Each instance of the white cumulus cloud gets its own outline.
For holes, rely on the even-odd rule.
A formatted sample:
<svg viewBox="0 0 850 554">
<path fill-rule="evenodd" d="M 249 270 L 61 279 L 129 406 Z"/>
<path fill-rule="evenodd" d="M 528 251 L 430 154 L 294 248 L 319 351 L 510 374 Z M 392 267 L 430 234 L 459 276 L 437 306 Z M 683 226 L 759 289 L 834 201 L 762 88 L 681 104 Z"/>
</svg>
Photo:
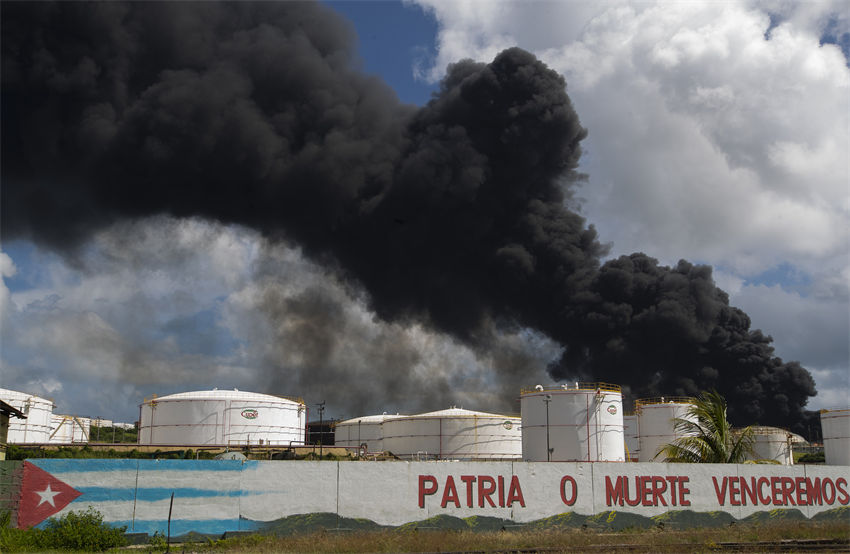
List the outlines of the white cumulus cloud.
<svg viewBox="0 0 850 554">
<path fill-rule="evenodd" d="M 732 300 L 750 313 L 754 325 L 775 336 L 777 353 L 813 369 L 821 388 L 837 385 L 850 394 L 846 381 L 830 376 L 848 373 L 848 273 L 850 253 L 850 68 L 841 48 L 822 40 L 825 35 L 839 36 L 850 29 L 846 6 L 840 2 L 458 2 L 419 0 L 439 22 L 438 51 L 433 65 L 419 74 L 437 81 L 448 63 L 465 57 L 487 62 L 506 46 L 518 46 L 531 51 L 567 79 L 567 90 L 588 133 L 581 169 L 590 176 L 579 192 L 582 214 L 597 227 L 603 240 L 613 242 L 612 256 L 641 250 L 671 265 L 681 258 L 717 266 L 719 283 L 732 287 Z M 805 276 L 793 283 L 778 281 L 759 289 L 762 277 L 783 268 Z"/>
</svg>

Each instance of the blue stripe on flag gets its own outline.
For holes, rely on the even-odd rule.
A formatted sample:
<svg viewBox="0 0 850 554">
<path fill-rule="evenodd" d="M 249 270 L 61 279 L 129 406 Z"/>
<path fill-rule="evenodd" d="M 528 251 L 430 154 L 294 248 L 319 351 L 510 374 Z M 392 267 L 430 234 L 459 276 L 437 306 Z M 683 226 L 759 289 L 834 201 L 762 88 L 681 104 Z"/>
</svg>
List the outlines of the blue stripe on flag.
<svg viewBox="0 0 850 554">
<path fill-rule="evenodd" d="M 254 460 L 247 460 L 243 461 L 237 460 L 147 460 L 141 459 L 136 461 L 138 461 L 139 469 L 147 471 L 154 470 L 185 471 L 240 471 L 244 469 L 252 469 L 258 467 L 260 461 Z"/>
<path fill-rule="evenodd" d="M 157 501 L 169 499 L 173 492 L 176 498 L 193 498 L 226 497 L 235 498 L 263 493 L 237 490 L 221 490 L 190 488 L 145 487 L 136 489 L 135 500 L 140 501 Z M 74 500 L 77 502 L 134 501 L 134 488 L 119 489 L 108 487 L 77 487 L 75 488 L 83 494 Z"/>
<path fill-rule="evenodd" d="M 60 473 L 79 472 L 106 471 L 136 471 L 138 467 L 138 460 L 130 459 L 106 459 L 102 460 L 82 459 L 29 459 L 27 461 L 52 474 Z"/>
<path fill-rule="evenodd" d="M 204 534 L 219 535 L 229 531 L 252 531 L 260 528 L 259 524 L 251 520 L 233 518 L 229 519 L 191 520 L 171 520 L 171 536 L 174 537 L 193 532 Z M 114 527 L 126 526 L 126 532 L 147 533 L 151 535 L 158 531 L 164 534 L 168 531 L 168 520 L 125 520 L 123 521 L 109 521 L 104 523 Z M 35 527 L 42 528 L 47 524 L 46 520 Z"/>
</svg>

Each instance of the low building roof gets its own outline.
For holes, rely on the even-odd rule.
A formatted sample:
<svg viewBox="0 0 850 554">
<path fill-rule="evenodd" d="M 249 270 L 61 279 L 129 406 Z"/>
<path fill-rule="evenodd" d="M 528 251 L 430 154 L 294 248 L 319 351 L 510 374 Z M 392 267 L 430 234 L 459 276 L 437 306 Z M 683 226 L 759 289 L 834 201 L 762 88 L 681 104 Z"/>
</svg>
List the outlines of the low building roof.
<svg viewBox="0 0 850 554">
<path fill-rule="evenodd" d="M 0 401 L 0 413 L 1 413 L 16 417 L 20 419 L 26 419 L 27 416 L 17 409 L 12 406 L 1 400 Z"/>
</svg>

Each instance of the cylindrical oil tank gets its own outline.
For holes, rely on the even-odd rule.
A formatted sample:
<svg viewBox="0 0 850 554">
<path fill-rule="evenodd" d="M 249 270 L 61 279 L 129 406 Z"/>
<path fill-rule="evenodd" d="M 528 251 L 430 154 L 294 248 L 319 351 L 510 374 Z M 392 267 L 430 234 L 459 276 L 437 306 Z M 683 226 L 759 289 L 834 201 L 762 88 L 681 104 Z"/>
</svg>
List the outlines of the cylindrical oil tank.
<svg viewBox="0 0 850 554">
<path fill-rule="evenodd" d="M 215 390 L 187 392 L 147 399 L 140 406 L 139 444 L 188 445 L 279 445 L 303 444 L 305 439 L 306 407 L 302 400 L 236 390 Z"/>
<path fill-rule="evenodd" d="M 633 414 L 628 414 L 623 416 L 625 451 L 625 458 L 627 461 L 638 462 L 640 449 L 638 434 L 638 426 L 637 415 Z"/>
<path fill-rule="evenodd" d="M 47 443 L 52 429 L 51 420 L 54 404 L 51 400 L 27 393 L 4 389 L 0 389 L 0 399 L 27 415 L 26 419 L 10 418 L 7 439 L 8 444 L 22 444 Z"/>
<path fill-rule="evenodd" d="M 784 465 L 793 465 L 792 440 L 792 434 L 781 428 L 766 426 L 752 426 L 753 436 L 753 452 L 748 458 L 752 460 L 769 460 L 778 462 Z"/>
<path fill-rule="evenodd" d="M 510 416 L 454 408 L 415 415 L 394 417 L 382 422 L 383 450 L 390 452 L 402 459 L 415 460 L 435 459 L 442 460 L 490 460 L 519 459 L 521 455 L 522 436 L 519 418 Z"/>
<path fill-rule="evenodd" d="M 367 452 L 380 452 L 384 451 L 382 426 L 385 421 L 400 417 L 408 417 L 397 414 L 381 414 L 350 419 L 336 423 L 334 430 L 334 438 L 335 446 L 359 447 L 365 443 Z"/>
<path fill-rule="evenodd" d="M 685 436 L 682 432 L 675 429 L 674 419 L 688 419 L 694 421 L 696 420 L 687 414 L 693 403 L 693 397 L 660 397 L 640 399 L 635 402 L 635 410 L 638 416 L 639 462 L 663 461 L 660 456 L 655 457 L 663 447 L 674 442 L 678 438 Z"/>
<path fill-rule="evenodd" d="M 521 397 L 522 438 L 522 459 L 529 461 L 624 461 L 624 427 L 622 405 L 622 394 L 619 385 L 604 383 L 570 383 L 559 386 L 546 388 L 539 384 L 532 390 L 522 390 Z"/>
<path fill-rule="evenodd" d="M 850 466 L 850 408 L 841 408 L 843 409 L 822 410 L 820 414 L 825 460 L 826 465 L 835 465 Z"/>
<path fill-rule="evenodd" d="M 90 418 L 79 417 L 67 415 L 52 414 L 51 419 L 52 429 L 49 438 L 49 443 L 59 444 L 88 443 L 90 439 L 91 422 Z"/>
</svg>

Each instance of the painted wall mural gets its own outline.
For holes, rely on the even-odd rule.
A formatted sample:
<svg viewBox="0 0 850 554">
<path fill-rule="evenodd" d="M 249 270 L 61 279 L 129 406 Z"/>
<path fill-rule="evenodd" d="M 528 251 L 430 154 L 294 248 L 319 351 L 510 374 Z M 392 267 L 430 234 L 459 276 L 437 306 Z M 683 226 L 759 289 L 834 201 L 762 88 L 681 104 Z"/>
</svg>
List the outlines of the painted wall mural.
<svg viewBox="0 0 850 554">
<path fill-rule="evenodd" d="M 334 514 L 339 518 L 366 519 L 376 525 L 397 526 L 440 516 L 459 518 L 482 517 L 521 524 L 568 513 L 584 516 L 613 512 L 650 518 L 680 511 L 695 513 L 721 512 L 737 520 L 777 509 L 795 509 L 807 519 L 850 503 L 850 468 L 843 466 L 796 466 L 709 464 L 493 462 L 378 462 L 191 460 L 97 460 L 35 459 L 5 467 L 21 474 L 16 491 L 5 491 L 6 498 L 15 498 L 13 514 L 18 527 L 39 526 L 48 518 L 93 507 L 112 525 L 127 525 L 127 531 L 152 533 L 166 530 L 171 493 L 175 493 L 171 526 L 172 536 L 192 532 L 218 534 L 230 531 L 259 530 L 281 519 L 306 514 Z"/>
</svg>

